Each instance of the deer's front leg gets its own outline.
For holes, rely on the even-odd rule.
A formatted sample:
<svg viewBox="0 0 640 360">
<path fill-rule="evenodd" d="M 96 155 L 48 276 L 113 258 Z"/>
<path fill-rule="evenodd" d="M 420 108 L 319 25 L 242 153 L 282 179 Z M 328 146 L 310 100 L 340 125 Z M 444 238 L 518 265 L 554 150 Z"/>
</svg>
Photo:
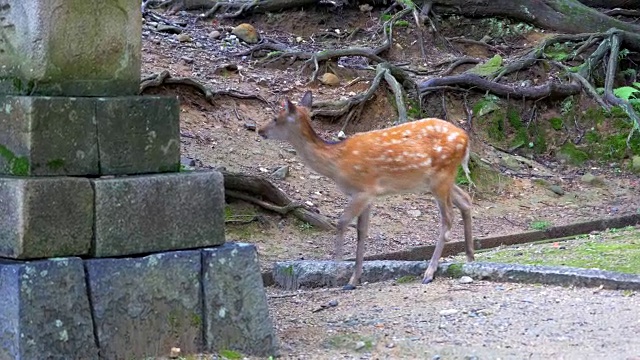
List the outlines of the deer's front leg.
<svg viewBox="0 0 640 360">
<path fill-rule="evenodd" d="M 352 196 L 350 201 L 340 218 L 337 225 L 337 234 L 335 242 L 334 261 L 342 261 L 343 254 L 344 234 L 348 226 L 354 218 L 360 215 L 369 204 L 371 197 L 365 193 L 359 193 Z"/>
<path fill-rule="evenodd" d="M 371 205 L 368 205 L 358 217 L 357 224 L 357 238 L 356 259 L 354 272 L 350 279 L 348 284 L 343 287 L 343 290 L 352 290 L 356 289 L 363 271 L 363 261 L 365 249 L 365 242 L 368 237 L 368 230 L 371 212 Z"/>
</svg>

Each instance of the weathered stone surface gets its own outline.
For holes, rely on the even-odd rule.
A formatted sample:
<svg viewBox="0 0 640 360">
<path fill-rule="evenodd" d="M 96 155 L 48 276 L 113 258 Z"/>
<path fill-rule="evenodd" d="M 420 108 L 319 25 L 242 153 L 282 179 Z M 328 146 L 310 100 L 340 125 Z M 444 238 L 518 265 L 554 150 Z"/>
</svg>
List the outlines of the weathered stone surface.
<svg viewBox="0 0 640 360">
<path fill-rule="evenodd" d="M 640 175 L 640 155 L 637 155 L 632 157 L 631 170 L 635 173 L 639 173 Z"/>
<path fill-rule="evenodd" d="M 78 258 L 68 258 L 32 262 L 0 261 L 0 327 L 0 359 L 28 360 L 33 359 L 98 359 L 98 353 L 93 334 L 93 325 L 86 288 L 85 276 L 82 260 Z"/>
<path fill-rule="evenodd" d="M 546 266 L 474 262 L 461 264 L 441 264 L 438 272 L 455 276 L 466 275 L 476 279 L 525 283 L 537 283 L 566 286 L 591 287 L 601 287 L 609 289 L 619 289 L 640 290 L 640 276 L 595 269 L 585 269 L 561 266 Z"/>
<path fill-rule="evenodd" d="M 0 8 L 0 24 L 2 28 L 3 40 L 0 46 L 0 93 L 9 94 L 84 96 L 112 96 L 137 94 L 139 87 L 141 63 L 141 17 L 139 0 L 88 1 L 84 0 L 31 0 L 3 2 Z"/>
<path fill-rule="evenodd" d="M 174 250 L 214 246 L 224 243 L 224 192 L 222 175 L 216 171 L 198 171 L 169 174 L 146 175 L 92 180 L 95 192 L 95 237 L 94 256 L 100 257 L 138 254 L 170 250 Z"/>
<path fill-rule="evenodd" d="M 250 355 L 266 356 L 277 355 L 278 344 L 270 315 L 259 266 L 256 249 L 254 245 L 240 243 L 228 243 L 216 248 L 203 250 L 203 278 L 205 321 L 205 342 L 207 351 L 212 351 L 224 349 L 231 349 Z"/>
<path fill-rule="evenodd" d="M 177 347 L 187 354 L 202 351 L 202 297 L 200 281 L 201 271 L 201 252 L 195 250 L 164 253 L 137 258 L 99 259 L 86 260 L 86 266 L 97 339 L 103 359 L 142 359 L 168 355 L 172 347 Z"/>
<path fill-rule="evenodd" d="M 114 98 L 101 98 L 97 100 L 96 109 L 96 117 L 100 155 L 100 173 L 104 175 L 129 174 L 137 174 L 179 171 L 180 164 L 179 104 L 176 97 L 142 96 Z"/>
<path fill-rule="evenodd" d="M 277 262 L 273 268 L 274 281 L 276 285 L 289 290 L 294 290 L 302 288 L 335 287 L 346 285 L 353 273 L 355 262 L 345 262 L 304 260 L 302 261 L 295 261 Z M 364 262 L 361 282 L 376 282 L 394 279 L 404 276 L 422 276 L 428 265 L 428 261 L 387 261 L 375 260 Z"/>
<path fill-rule="evenodd" d="M 87 255 L 91 248 L 93 219 L 93 192 L 89 179 L 65 177 L 37 178 L 0 177 L 0 248 L 0 256 L 20 259 Z"/>
<path fill-rule="evenodd" d="M 469 277 L 483 280 L 549 284 L 567 286 L 596 287 L 601 286 L 612 289 L 625 289 L 640 290 L 640 276 L 593 269 L 586 269 L 558 266 L 538 266 L 476 262 L 470 263 L 441 263 L 435 276 Z M 276 263 L 273 269 L 273 276 L 275 284 L 280 287 L 290 290 L 302 288 L 335 287 L 341 286 L 347 283 L 353 271 L 354 262 L 312 261 L 288 261 Z M 376 260 L 365 261 L 363 267 L 362 282 L 378 282 L 406 276 L 422 277 L 428 265 L 427 261 L 393 261 Z"/>
<path fill-rule="evenodd" d="M 19 175 L 98 175 L 98 152 L 95 122 L 95 103 L 92 99 L 80 98 L 9 96 L 0 96 L 0 174 Z"/>
</svg>

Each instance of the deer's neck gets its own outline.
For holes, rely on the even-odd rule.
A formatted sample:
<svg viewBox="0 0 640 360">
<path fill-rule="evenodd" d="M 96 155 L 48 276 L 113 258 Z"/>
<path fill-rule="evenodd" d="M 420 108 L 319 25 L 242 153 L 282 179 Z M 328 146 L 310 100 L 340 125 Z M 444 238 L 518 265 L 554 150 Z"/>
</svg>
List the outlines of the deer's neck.
<svg viewBox="0 0 640 360">
<path fill-rule="evenodd" d="M 333 179 L 337 170 L 337 159 L 341 142 L 329 142 L 319 137 L 310 125 L 307 123 L 302 126 L 301 136 L 296 137 L 290 141 L 292 145 L 296 150 L 305 163 L 315 171 L 323 175 Z"/>
</svg>

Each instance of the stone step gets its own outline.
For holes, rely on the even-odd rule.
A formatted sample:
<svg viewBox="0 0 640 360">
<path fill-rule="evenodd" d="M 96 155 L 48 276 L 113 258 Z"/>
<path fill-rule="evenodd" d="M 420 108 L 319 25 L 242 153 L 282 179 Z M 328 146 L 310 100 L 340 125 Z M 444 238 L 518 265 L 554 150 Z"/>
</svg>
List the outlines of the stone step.
<svg viewBox="0 0 640 360">
<path fill-rule="evenodd" d="M 0 177 L 0 221 L 3 225 L 0 229 L 0 257 L 19 259 L 28 259 L 69 256 L 98 257 L 121 256 L 214 246 L 224 243 L 224 192 L 222 175 L 216 170 L 165 174 L 130 176 L 94 179 L 63 177 L 23 178 L 19 177 Z"/>
<path fill-rule="evenodd" d="M 19 176 L 86 176 L 154 173 L 179 171 L 180 165 L 179 104 L 176 97 L 160 96 L 139 96 L 100 98 L 49 97 L 37 96 L 0 96 L 0 174 Z"/>
</svg>

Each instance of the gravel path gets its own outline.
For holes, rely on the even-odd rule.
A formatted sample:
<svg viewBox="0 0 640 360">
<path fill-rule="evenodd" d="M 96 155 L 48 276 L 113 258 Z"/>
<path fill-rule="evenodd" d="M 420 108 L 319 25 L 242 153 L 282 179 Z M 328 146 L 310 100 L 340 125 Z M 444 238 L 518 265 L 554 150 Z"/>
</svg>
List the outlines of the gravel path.
<svg viewBox="0 0 640 360">
<path fill-rule="evenodd" d="M 560 287 L 475 281 L 469 284 L 461 284 L 459 280 L 437 279 L 434 283 L 426 286 L 418 283 L 398 284 L 387 282 L 366 285 L 353 292 L 344 292 L 338 289 L 324 289 L 310 292 L 286 293 L 273 288 L 268 289 L 270 308 L 282 345 L 283 359 L 558 359 L 584 359 L 594 357 L 610 359 L 640 359 L 640 296 L 630 292 L 580 288 L 574 289 Z M 315 312 L 323 306 L 337 301 L 337 305 Z"/>
</svg>

